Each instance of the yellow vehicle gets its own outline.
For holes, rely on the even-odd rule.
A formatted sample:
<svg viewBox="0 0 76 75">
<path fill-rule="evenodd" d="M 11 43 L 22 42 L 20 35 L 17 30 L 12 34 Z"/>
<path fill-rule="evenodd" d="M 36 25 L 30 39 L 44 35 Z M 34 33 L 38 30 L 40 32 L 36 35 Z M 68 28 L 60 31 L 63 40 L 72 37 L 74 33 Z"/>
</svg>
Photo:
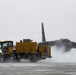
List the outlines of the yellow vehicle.
<svg viewBox="0 0 76 75">
<path fill-rule="evenodd" d="M 37 42 L 33 42 L 29 39 L 30 40 L 26 39 L 25 40 L 25 41 L 20 42 L 16 42 L 16 46 L 14 51 L 13 41 L 6 41 L 2 42 L 2 50 L 3 60 L 5 61 L 10 60 L 11 56 L 13 60 L 14 59 L 18 61 L 20 61 L 20 59 L 28 59 L 32 62 L 36 62 L 40 59 L 45 59 L 49 57 L 50 59 L 51 55 L 51 51 L 49 46 L 43 45 L 37 45 Z"/>
<path fill-rule="evenodd" d="M 20 59 L 28 59 L 32 62 L 36 62 L 40 59 L 44 59 L 52 57 L 51 56 L 51 50 L 50 46 L 42 44 L 43 43 L 32 42 L 32 40 L 28 39 L 22 39 L 24 40 L 20 40 L 20 42 L 16 42 L 16 46 L 13 45 L 13 41 L 5 41 L 1 42 L 1 46 L 2 54 L 3 61 L 6 61 L 11 59 L 11 57 L 13 61 L 14 59 L 18 61 L 20 61 Z M 45 42 L 46 41 L 45 36 L 43 24 L 42 22 L 42 42 Z"/>
</svg>

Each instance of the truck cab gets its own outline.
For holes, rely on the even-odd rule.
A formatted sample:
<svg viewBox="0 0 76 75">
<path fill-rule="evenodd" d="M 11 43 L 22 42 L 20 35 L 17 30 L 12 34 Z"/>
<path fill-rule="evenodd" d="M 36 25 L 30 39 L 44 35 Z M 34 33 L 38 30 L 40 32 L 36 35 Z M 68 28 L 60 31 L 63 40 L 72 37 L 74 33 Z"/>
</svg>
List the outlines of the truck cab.
<svg viewBox="0 0 76 75">
<path fill-rule="evenodd" d="M 10 57 L 13 52 L 13 41 L 2 41 L 1 44 L 1 48 L 3 60 L 6 61 L 6 60 L 10 59 Z"/>
<path fill-rule="evenodd" d="M 13 51 L 14 50 L 10 48 L 13 48 L 13 41 L 3 41 L 1 46 L 2 52 L 2 53 L 6 54 L 4 53 L 9 53 Z"/>
</svg>

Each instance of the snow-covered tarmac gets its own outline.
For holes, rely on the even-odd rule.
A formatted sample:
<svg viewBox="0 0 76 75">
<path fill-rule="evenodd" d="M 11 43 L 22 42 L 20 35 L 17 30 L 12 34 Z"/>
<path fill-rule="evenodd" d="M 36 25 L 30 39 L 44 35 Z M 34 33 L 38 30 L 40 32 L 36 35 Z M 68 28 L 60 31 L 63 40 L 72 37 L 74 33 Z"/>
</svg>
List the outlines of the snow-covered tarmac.
<svg viewBox="0 0 76 75">
<path fill-rule="evenodd" d="M 31 63 L 27 61 L 28 62 L 22 61 L 19 63 L 0 63 L 0 75 L 76 75 L 76 63 L 65 63 L 51 62 L 52 63 L 44 61 L 40 61 L 36 63 Z"/>
</svg>

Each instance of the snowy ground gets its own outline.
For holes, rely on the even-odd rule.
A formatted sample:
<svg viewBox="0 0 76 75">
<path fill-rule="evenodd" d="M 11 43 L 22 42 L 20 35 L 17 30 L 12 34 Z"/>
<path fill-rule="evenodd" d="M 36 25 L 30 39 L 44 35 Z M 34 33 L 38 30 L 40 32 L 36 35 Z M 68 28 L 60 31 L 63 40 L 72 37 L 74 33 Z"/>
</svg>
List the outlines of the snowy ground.
<svg viewBox="0 0 76 75">
<path fill-rule="evenodd" d="M 44 61 L 39 61 L 36 63 L 31 63 L 28 61 L 24 62 L 26 61 L 22 61 L 19 63 L 0 63 L 0 75 L 76 75 L 76 63 L 61 63 L 51 62 L 51 63 Z"/>
</svg>

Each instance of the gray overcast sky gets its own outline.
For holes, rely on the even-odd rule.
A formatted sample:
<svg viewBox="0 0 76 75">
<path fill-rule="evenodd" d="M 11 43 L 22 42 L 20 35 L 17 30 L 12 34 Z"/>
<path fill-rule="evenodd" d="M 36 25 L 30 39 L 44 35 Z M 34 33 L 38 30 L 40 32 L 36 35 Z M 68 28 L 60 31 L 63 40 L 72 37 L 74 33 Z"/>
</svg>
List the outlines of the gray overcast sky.
<svg viewBox="0 0 76 75">
<path fill-rule="evenodd" d="M 37 42 L 41 41 L 41 22 L 45 23 L 44 24 L 46 35 L 47 40 L 55 40 L 63 38 L 67 38 L 73 41 L 76 41 L 76 0 L 0 0 L 0 40 L 5 40 L 9 39 L 15 41 L 19 41 L 21 39 L 26 38 L 30 38 L 34 40 L 35 41 L 39 41 Z"/>
</svg>

